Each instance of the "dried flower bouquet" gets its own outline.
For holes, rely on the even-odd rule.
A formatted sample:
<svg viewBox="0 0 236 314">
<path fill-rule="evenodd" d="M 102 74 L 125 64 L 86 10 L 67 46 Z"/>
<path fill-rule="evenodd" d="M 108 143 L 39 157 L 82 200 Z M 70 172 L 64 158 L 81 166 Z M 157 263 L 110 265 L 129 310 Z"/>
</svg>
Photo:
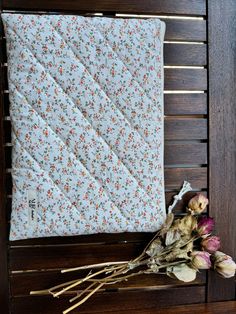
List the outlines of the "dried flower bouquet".
<svg viewBox="0 0 236 314">
<path fill-rule="evenodd" d="M 70 302 L 78 301 L 62 313 L 66 314 L 79 306 L 89 299 L 93 294 L 106 285 L 110 285 L 128 280 L 129 278 L 143 274 L 164 273 L 168 276 L 184 282 L 189 282 L 195 280 L 197 272 L 202 269 L 212 269 L 216 271 L 225 278 L 229 278 L 235 275 L 236 265 L 231 257 L 219 251 L 220 245 L 220 238 L 211 234 L 214 227 L 214 219 L 204 216 L 198 217 L 205 209 L 208 204 L 208 200 L 203 194 L 198 194 L 189 201 L 187 211 L 187 215 L 182 218 L 175 218 L 172 210 L 182 195 L 191 189 L 189 182 L 184 182 L 183 187 L 179 194 L 174 197 L 174 202 L 169 208 L 167 217 L 165 223 L 139 256 L 132 260 L 123 262 L 105 263 L 80 267 L 64 270 L 61 272 L 78 271 L 88 269 L 89 273 L 86 277 L 57 285 L 47 290 L 33 291 L 30 293 L 39 295 L 47 293 L 52 295 L 58 297 L 67 291 L 77 289 L 78 291 L 74 297 L 70 299 Z M 86 283 L 87 287 L 82 291 L 78 288 L 82 283 Z"/>
</svg>

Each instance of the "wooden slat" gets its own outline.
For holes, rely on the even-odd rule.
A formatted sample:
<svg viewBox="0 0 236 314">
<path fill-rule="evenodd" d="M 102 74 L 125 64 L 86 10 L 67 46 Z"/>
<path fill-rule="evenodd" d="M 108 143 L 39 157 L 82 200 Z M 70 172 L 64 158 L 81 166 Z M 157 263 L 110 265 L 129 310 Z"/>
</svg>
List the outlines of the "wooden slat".
<svg viewBox="0 0 236 314">
<path fill-rule="evenodd" d="M 3 9 L 37 10 L 66 11 L 77 11 L 100 12 L 123 12 L 128 13 L 151 14 L 168 14 L 201 15 L 206 15 L 206 5 L 205 0 L 178 0 L 177 4 L 175 0 L 161 0 L 153 2 L 154 1 L 148 0 L 144 1 L 140 0 L 133 1 L 133 0 L 121 0 L 98 1 L 94 0 L 80 1 L 75 1 L 71 0 L 67 1 L 56 1 L 58 0 L 42 1 L 36 0 L 32 2 L 25 0 L 3 0 Z"/>
<path fill-rule="evenodd" d="M 184 94 L 165 94 L 164 97 L 164 105 L 165 115 L 192 115 L 199 114 L 206 115 L 207 113 L 207 94 L 205 93 L 196 93 L 186 94 L 182 93 Z M 4 94 L 4 109 L 5 116 L 9 116 L 9 101 L 8 94 Z"/>
<path fill-rule="evenodd" d="M 207 164 L 207 145 L 206 143 L 182 144 L 169 143 L 167 142 L 164 147 L 165 156 L 164 161 L 165 165 L 171 165 L 182 164 L 189 165 L 187 164 L 194 165 Z"/>
<path fill-rule="evenodd" d="M 87 275 L 88 271 L 81 271 L 76 273 L 69 273 L 61 274 L 60 271 L 43 271 L 30 273 L 27 272 L 19 274 L 11 274 L 10 280 L 11 292 L 12 296 L 27 296 L 31 290 L 47 289 L 60 283 L 73 280 L 73 279 L 82 277 Z M 104 289 L 108 290 L 134 288 L 132 289 L 155 288 L 165 288 L 165 286 L 183 286 L 187 284 L 179 281 L 177 279 L 173 279 L 165 275 L 155 274 L 150 275 L 143 275 L 131 278 L 126 282 L 114 284 L 110 286 L 105 286 Z M 192 282 L 186 285 L 202 285 L 206 283 L 206 273 L 202 270 L 197 276 L 196 280 Z M 82 289 L 85 287 L 81 285 L 79 288 Z"/>
<path fill-rule="evenodd" d="M 166 140 L 184 140 L 203 139 L 207 139 L 207 119 L 203 119 L 199 118 L 200 119 L 184 118 L 177 118 L 179 119 L 172 117 L 174 118 L 169 118 L 165 120 L 164 131 L 165 135 L 164 135 Z"/>
<path fill-rule="evenodd" d="M 180 118 L 169 118 L 165 120 L 164 130 L 165 134 L 165 139 L 168 140 L 182 140 L 207 139 L 207 121 L 206 119 Z M 5 137 L 5 143 L 10 143 L 11 141 L 11 122 L 9 121 L 4 121 Z"/>
<path fill-rule="evenodd" d="M 167 41 L 206 41 L 206 21 L 202 20 L 197 21 L 193 20 L 168 20 L 162 19 L 164 20 L 166 24 L 166 28 L 165 39 Z"/>
<path fill-rule="evenodd" d="M 150 313 L 154 312 L 156 310 L 167 306 L 183 304 L 200 303 L 204 302 L 205 296 L 205 287 L 201 286 L 195 286 L 193 287 L 185 287 L 171 288 L 167 290 L 139 290 L 129 291 L 107 292 L 95 294 L 89 301 L 81 306 L 78 313 L 95 313 L 99 311 L 102 313 L 110 312 L 111 313 L 118 313 L 124 309 L 130 313 L 135 310 L 142 310 L 149 309 Z M 57 313 L 60 313 L 68 307 L 68 298 L 63 298 L 59 300 L 52 297 L 21 297 L 12 299 L 12 314 L 20 314 L 31 313 L 33 308 L 34 314 L 50 314 L 55 313 L 55 308 Z"/>
<path fill-rule="evenodd" d="M 172 68 L 167 68 L 164 70 L 165 80 L 164 86 L 165 90 L 188 90 L 192 91 L 197 90 L 206 90 L 207 88 L 207 70 L 205 69 L 192 69 Z M 7 79 L 5 79 L 5 85 L 4 90 L 8 89 Z"/>
<path fill-rule="evenodd" d="M 165 94 L 164 97 L 164 107 L 165 115 L 195 115 L 193 114 L 206 115 L 207 113 L 207 94 L 205 93 L 197 93 L 195 94 Z"/>
<path fill-rule="evenodd" d="M 27 270 L 54 269 L 73 267 L 102 262 L 111 262 L 129 260 L 140 254 L 145 246 L 145 243 L 141 242 L 139 243 L 124 243 L 120 244 L 98 245 L 94 244 L 86 245 L 81 244 L 52 246 L 43 246 L 26 248 L 22 247 L 10 249 L 10 270 Z"/>
<path fill-rule="evenodd" d="M 192 91 L 197 90 L 207 90 L 207 70 L 205 69 L 181 69 L 177 68 L 175 69 L 171 68 L 167 68 L 164 72 L 165 78 L 164 85 L 164 89 L 167 90 L 188 90 Z"/>
<path fill-rule="evenodd" d="M 236 94 L 235 84 L 236 80 L 235 62 L 236 58 L 236 48 L 235 44 L 236 32 L 236 25 L 235 21 L 236 11 L 236 2 L 233 0 L 226 1 L 222 0 L 216 0 L 213 2 L 208 0 L 209 24 L 209 64 L 210 68 L 209 77 L 209 136 L 210 140 L 209 147 L 209 158 L 210 162 L 209 175 L 210 203 L 209 212 L 216 220 L 216 229 L 221 239 L 222 246 L 221 250 L 228 252 L 226 253 L 236 257 L 236 230 L 235 226 L 236 180 L 236 119 L 236 108 L 235 104 Z M 235 299 L 235 283 L 233 278 L 226 281 L 212 273 L 209 275 L 208 299 L 209 302 Z"/>
<path fill-rule="evenodd" d="M 172 143 L 167 143 L 169 142 L 165 143 L 165 157 L 164 161 L 165 165 L 185 164 L 187 165 L 189 164 L 194 165 L 207 164 L 207 144 L 205 143 L 178 144 Z M 12 147 L 10 146 L 5 147 L 6 164 L 6 168 L 11 168 L 11 157 Z"/>
<path fill-rule="evenodd" d="M 169 306 L 159 309 L 160 308 L 148 309 L 144 309 L 132 310 L 128 312 L 131 314 L 191 314 L 200 314 L 198 313 L 206 314 L 235 314 L 236 312 L 236 301 L 228 301 L 224 302 L 204 303 L 199 304 L 181 305 L 167 307 Z M 113 311 L 107 313 L 118 314 L 126 314 L 127 312 L 125 309 L 123 310 L 119 310 L 119 312 Z M 103 312 L 100 312 L 98 308 L 98 312 L 95 313 L 98 314 L 103 314 Z M 84 312 L 83 314 L 89 314 L 88 312 Z"/>
<path fill-rule="evenodd" d="M 166 168 L 165 171 L 165 188 L 168 189 L 179 189 L 181 186 L 184 180 L 189 180 L 192 185 L 195 189 L 206 189 L 207 187 L 207 168 L 203 168 L 197 167 L 195 168 Z M 7 172 L 6 179 L 6 186 L 7 194 L 11 194 L 12 185 L 12 181 L 11 174 Z"/>
<path fill-rule="evenodd" d="M 176 188 L 180 188 L 184 180 L 189 181 L 194 188 L 197 189 L 197 188 L 202 189 L 207 188 L 207 168 L 168 168 L 170 169 L 165 169 L 165 186 L 167 189 Z"/>
<path fill-rule="evenodd" d="M 204 66 L 207 64 L 206 55 L 207 45 L 205 44 L 200 45 L 198 44 L 189 44 L 168 43 L 164 44 L 164 64 L 168 66 Z M 7 73 L 7 66 L 5 66 L 4 69 L 5 73 Z M 4 61 L 7 62 L 7 59 Z"/>
<path fill-rule="evenodd" d="M 174 66 L 174 65 L 181 66 L 205 66 L 207 63 L 207 45 L 203 44 L 202 45 L 196 44 L 170 44 L 166 43 L 164 46 L 164 61 L 165 65 Z"/>
</svg>

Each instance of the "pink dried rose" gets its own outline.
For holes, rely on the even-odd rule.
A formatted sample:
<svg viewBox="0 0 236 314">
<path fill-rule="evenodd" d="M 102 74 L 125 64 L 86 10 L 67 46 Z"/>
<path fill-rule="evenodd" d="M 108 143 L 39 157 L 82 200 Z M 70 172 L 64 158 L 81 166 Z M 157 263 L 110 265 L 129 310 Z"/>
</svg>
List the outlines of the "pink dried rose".
<svg viewBox="0 0 236 314">
<path fill-rule="evenodd" d="M 217 236 L 211 236 L 209 237 L 208 237 L 202 240 L 201 244 L 204 250 L 212 254 L 213 253 L 219 250 L 220 246 L 220 238 Z"/>
<path fill-rule="evenodd" d="M 203 212 L 208 204 L 208 200 L 203 194 L 199 193 L 192 198 L 190 200 L 188 204 L 189 211 L 193 214 L 199 214 Z"/>
<path fill-rule="evenodd" d="M 191 266 L 196 269 L 209 269 L 211 268 L 211 264 L 210 255 L 208 252 L 204 251 L 193 251 L 191 254 L 192 259 Z"/>
<path fill-rule="evenodd" d="M 214 268 L 222 277 L 226 278 L 230 278 L 235 276 L 236 269 L 236 265 L 234 261 L 233 262 L 232 257 L 229 256 L 223 253 L 224 252 L 216 251 L 213 256 L 214 264 Z"/>
<path fill-rule="evenodd" d="M 197 231 L 201 236 L 211 233 L 214 227 L 214 219 L 210 217 L 201 217 L 198 222 Z"/>
</svg>

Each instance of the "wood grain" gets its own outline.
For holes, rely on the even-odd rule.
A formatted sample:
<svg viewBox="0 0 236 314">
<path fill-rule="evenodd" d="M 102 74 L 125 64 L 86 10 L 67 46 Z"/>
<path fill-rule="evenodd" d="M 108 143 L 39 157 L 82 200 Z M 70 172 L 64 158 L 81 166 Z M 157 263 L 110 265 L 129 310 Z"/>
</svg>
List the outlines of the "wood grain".
<svg viewBox="0 0 236 314">
<path fill-rule="evenodd" d="M 197 90 L 203 90 L 203 91 L 207 89 L 207 70 L 205 69 L 181 69 L 177 68 L 175 69 L 167 68 L 164 72 L 165 77 L 164 88 L 166 90 L 188 90 L 192 91 Z"/>
<path fill-rule="evenodd" d="M 184 94 L 186 93 L 180 94 L 176 94 L 172 93 L 174 94 L 165 94 L 164 97 L 164 107 L 165 115 L 206 115 L 208 106 L 207 105 L 207 93 L 198 93 Z M 4 108 L 5 116 L 9 116 L 9 99 L 8 94 L 4 94 Z"/>
<path fill-rule="evenodd" d="M 205 66 L 207 63 L 207 45 L 205 44 L 200 45 L 198 44 L 175 44 L 171 43 L 171 44 L 166 43 L 165 45 L 164 43 L 164 64 L 166 65 L 173 66 L 177 65 L 178 66 Z"/>
<path fill-rule="evenodd" d="M 157 308 L 151 309 L 145 310 L 147 309 L 130 310 L 129 313 L 132 314 L 187 314 L 200 314 L 198 313 L 207 314 L 235 314 L 236 312 L 236 301 L 228 301 L 224 302 L 206 303 L 199 304 L 183 305 L 166 307 L 159 309 Z M 119 314 L 123 314 L 128 312 L 125 310 L 121 310 L 120 309 Z M 118 314 L 118 312 L 114 311 L 110 312 L 106 312 L 108 313 L 113 314 Z M 98 314 L 103 314 L 103 312 L 100 312 L 98 308 L 98 312 L 95 313 Z M 85 312 L 82 314 L 89 314 L 89 312 Z"/>
<path fill-rule="evenodd" d="M 182 144 L 166 142 L 165 145 L 165 151 L 164 164 L 167 165 L 185 164 L 186 165 L 196 165 L 207 164 L 207 144 L 205 143 L 188 143 Z M 5 149 L 6 168 L 11 168 L 11 159 L 12 147 L 10 146 L 6 146 Z"/>
<path fill-rule="evenodd" d="M 236 258 L 236 241 L 235 214 L 236 192 L 236 118 L 236 73 L 235 69 L 236 51 L 235 39 L 236 37 L 236 25 L 235 21 L 236 11 L 236 2 L 233 0 L 226 1 L 220 0 L 208 1 L 209 25 L 208 23 L 209 35 L 209 136 L 210 140 L 209 147 L 209 159 L 210 163 L 209 174 L 209 189 L 210 203 L 209 211 L 210 215 L 214 217 L 216 222 L 216 230 L 222 240 L 222 250 Z M 209 275 L 208 297 L 208 301 L 235 300 L 235 284 L 234 279 L 226 281 L 212 273 Z"/>
<path fill-rule="evenodd" d="M 165 156 L 164 161 L 165 165 L 177 165 L 175 164 L 184 165 L 203 165 L 207 164 L 207 144 L 205 143 L 193 143 L 187 144 L 189 143 L 179 144 L 170 142 L 166 142 L 164 148 L 164 154 Z"/>
<path fill-rule="evenodd" d="M 207 70 L 205 69 L 192 69 L 172 68 L 166 68 L 164 71 L 165 78 L 164 87 L 165 90 L 188 90 L 192 91 L 199 90 L 203 90 L 203 91 L 207 89 Z M 8 87 L 7 78 L 5 78 L 4 90 L 8 90 Z M 5 72 L 5 76 L 6 74 L 6 70 Z"/>
<path fill-rule="evenodd" d="M 167 140 L 192 140 L 207 139 L 207 119 L 203 119 L 201 118 L 197 119 L 191 118 L 180 118 L 172 117 L 165 120 L 164 128 L 165 138 Z"/>
<path fill-rule="evenodd" d="M 165 308 L 167 303 L 169 306 L 183 304 L 200 303 L 204 302 L 205 296 L 205 287 L 201 286 L 196 286 L 194 287 L 184 287 L 170 288 L 166 290 L 158 290 L 154 289 L 146 290 L 141 290 L 110 292 L 99 293 L 93 296 L 90 301 L 82 305 L 79 311 L 74 311 L 74 313 L 95 313 L 99 310 L 102 313 L 110 312 L 111 313 L 118 313 L 125 309 L 126 313 L 131 311 L 138 310 L 142 311 L 146 309 L 150 311 L 149 313 L 155 313 L 155 309 Z M 50 314 L 55 313 L 55 307 L 58 314 L 61 313 L 64 309 L 68 307 L 68 298 L 63 298 L 57 301 L 51 297 L 17 297 L 12 300 L 12 314 L 20 314 L 31 313 L 32 309 L 34 309 L 34 314 Z"/>
<path fill-rule="evenodd" d="M 169 43 L 165 43 L 164 46 L 164 64 L 167 66 L 205 66 L 207 63 L 207 45 L 205 44 L 200 45 L 198 44 L 187 44 Z M 4 62 L 7 63 L 7 55 L 4 47 L 4 54 L 5 58 Z M 7 64 L 5 64 L 4 69 L 5 75 L 7 75 Z M 4 46 L 5 48 L 5 40 L 3 40 Z"/>
<path fill-rule="evenodd" d="M 192 140 L 207 139 L 207 119 L 182 118 L 178 118 L 172 117 L 170 119 L 166 119 L 164 125 L 165 139 L 168 140 Z M 9 121 L 4 121 L 4 127 L 5 131 L 4 142 L 7 143 L 11 143 L 11 122 Z"/>
<path fill-rule="evenodd" d="M 184 180 L 190 182 L 191 186 L 195 188 L 196 189 L 206 189 L 208 185 L 207 182 L 207 170 L 206 166 L 201 168 L 170 168 L 165 169 L 165 185 L 166 189 L 180 189 L 182 185 Z"/>
<path fill-rule="evenodd" d="M 121 12 L 128 13 L 151 14 L 168 14 L 201 15 L 206 15 L 206 5 L 205 0 L 179 0 L 177 4 L 175 0 L 164 0 L 154 1 L 148 0 L 144 1 L 140 0 L 121 0 L 98 1 L 94 0 L 80 1 L 75 1 L 71 0 L 65 1 L 49 0 L 45 1 L 41 0 L 42 1 L 37 0 L 30 2 L 26 0 L 3 0 L 3 9 L 33 10 L 66 11 L 70 11 L 107 12 Z"/>
<path fill-rule="evenodd" d="M 206 115 L 207 113 L 207 93 L 183 94 L 185 93 L 181 94 L 165 94 L 164 97 L 164 107 L 165 115 L 193 115 L 197 114 L 202 115 Z"/>
<path fill-rule="evenodd" d="M 182 185 L 184 180 L 185 180 L 189 181 L 194 188 L 195 189 L 206 189 L 207 187 L 207 167 L 183 168 L 178 167 L 180 168 L 167 168 L 164 170 L 165 180 L 165 188 L 168 189 L 176 189 L 174 190 L 180 189 Z M 8 195 L 11 194 L 12 190 L 12 180 L 11 173 L 7 173 L 6 176 L 6 190 Z"/>
<path fill-rule="evenodd" d="M 29 295 L 29 292 L 33 290 L 43 289 L 47 289 L 60 283 L 73 280 L 73 279 L 82 277 L 87 275 L 88 271 L 81 271 L 76 273 L 67 273 L 63 274 L 59 271 L 43 271 L 39 272 L 35 272 L 16 274 L 11 274 L 10 280 L 11 292 L 13 296 L 25 296 Z M 146 288 L 153 289 L 155 288 L 164 289 L 168 286 L 181 286 L 204 285 L 206 282 L 206 273 L 203 271 L 201 271 L 193 282 L 186 284 L 188 283 L 181 282 L 176 279 L 173 279 L 165 275 L 156 274 L 148 275 L 143 275 L 131 278 L 127 282 L 119 283 L 114 284 L 110 286 L 108 285 L 103 288 L 107 291 L 117 289 L 142 289 Z M 83 289 L 85 285 L 81 285 L 79 289 Z M 73 293 L 76 291 L 70 291 Z"/>
</svg>

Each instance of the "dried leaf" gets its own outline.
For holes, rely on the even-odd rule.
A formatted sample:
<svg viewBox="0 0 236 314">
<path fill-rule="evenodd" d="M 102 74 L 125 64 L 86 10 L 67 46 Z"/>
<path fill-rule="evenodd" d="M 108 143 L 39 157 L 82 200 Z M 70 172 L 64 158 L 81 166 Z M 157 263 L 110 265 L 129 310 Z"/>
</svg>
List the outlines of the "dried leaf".
<svg viewBox="0 0 236 314">
<path fill-rule="evenodd" d="M 186 249 L 182 249 L 176 248 L 177 249 L 173 249 L 165 258 L 166 261 L 169 262 L 175 261 L 177 259 L 184 259 L 188 260 L 192 259 L 188 256 L 188 251 Z"/>
<path fill-rule="evenodd" d="M 157 239 L 153 241 L 148 248 L 146 252 L 146 254 L 150 256 L 151 257 L 156 256 L 162 252 L 164 248 L 162 245 L 162 243 L 160 239 Z"/>
<path fill-rule="evenodd" d="M 193 269 L 186 264 L 185 263 L 181 263 L 181 264 L 174 266 L 167 267 L 167 275 L 172 278 L 175 278 L 181 281 L 186 282 L 190 282 L 196 279 L 196 271 L 197 270 Z"/>
<path fill-rule="evenodd" d="M 180 230 L 173 229 L 171 228 L 166 234 L 165 245 L 168 246 L 174 243 L 179 240 L 180 240 L 181 236 L 180 232 L 178 231 Z"/>
</svg>

